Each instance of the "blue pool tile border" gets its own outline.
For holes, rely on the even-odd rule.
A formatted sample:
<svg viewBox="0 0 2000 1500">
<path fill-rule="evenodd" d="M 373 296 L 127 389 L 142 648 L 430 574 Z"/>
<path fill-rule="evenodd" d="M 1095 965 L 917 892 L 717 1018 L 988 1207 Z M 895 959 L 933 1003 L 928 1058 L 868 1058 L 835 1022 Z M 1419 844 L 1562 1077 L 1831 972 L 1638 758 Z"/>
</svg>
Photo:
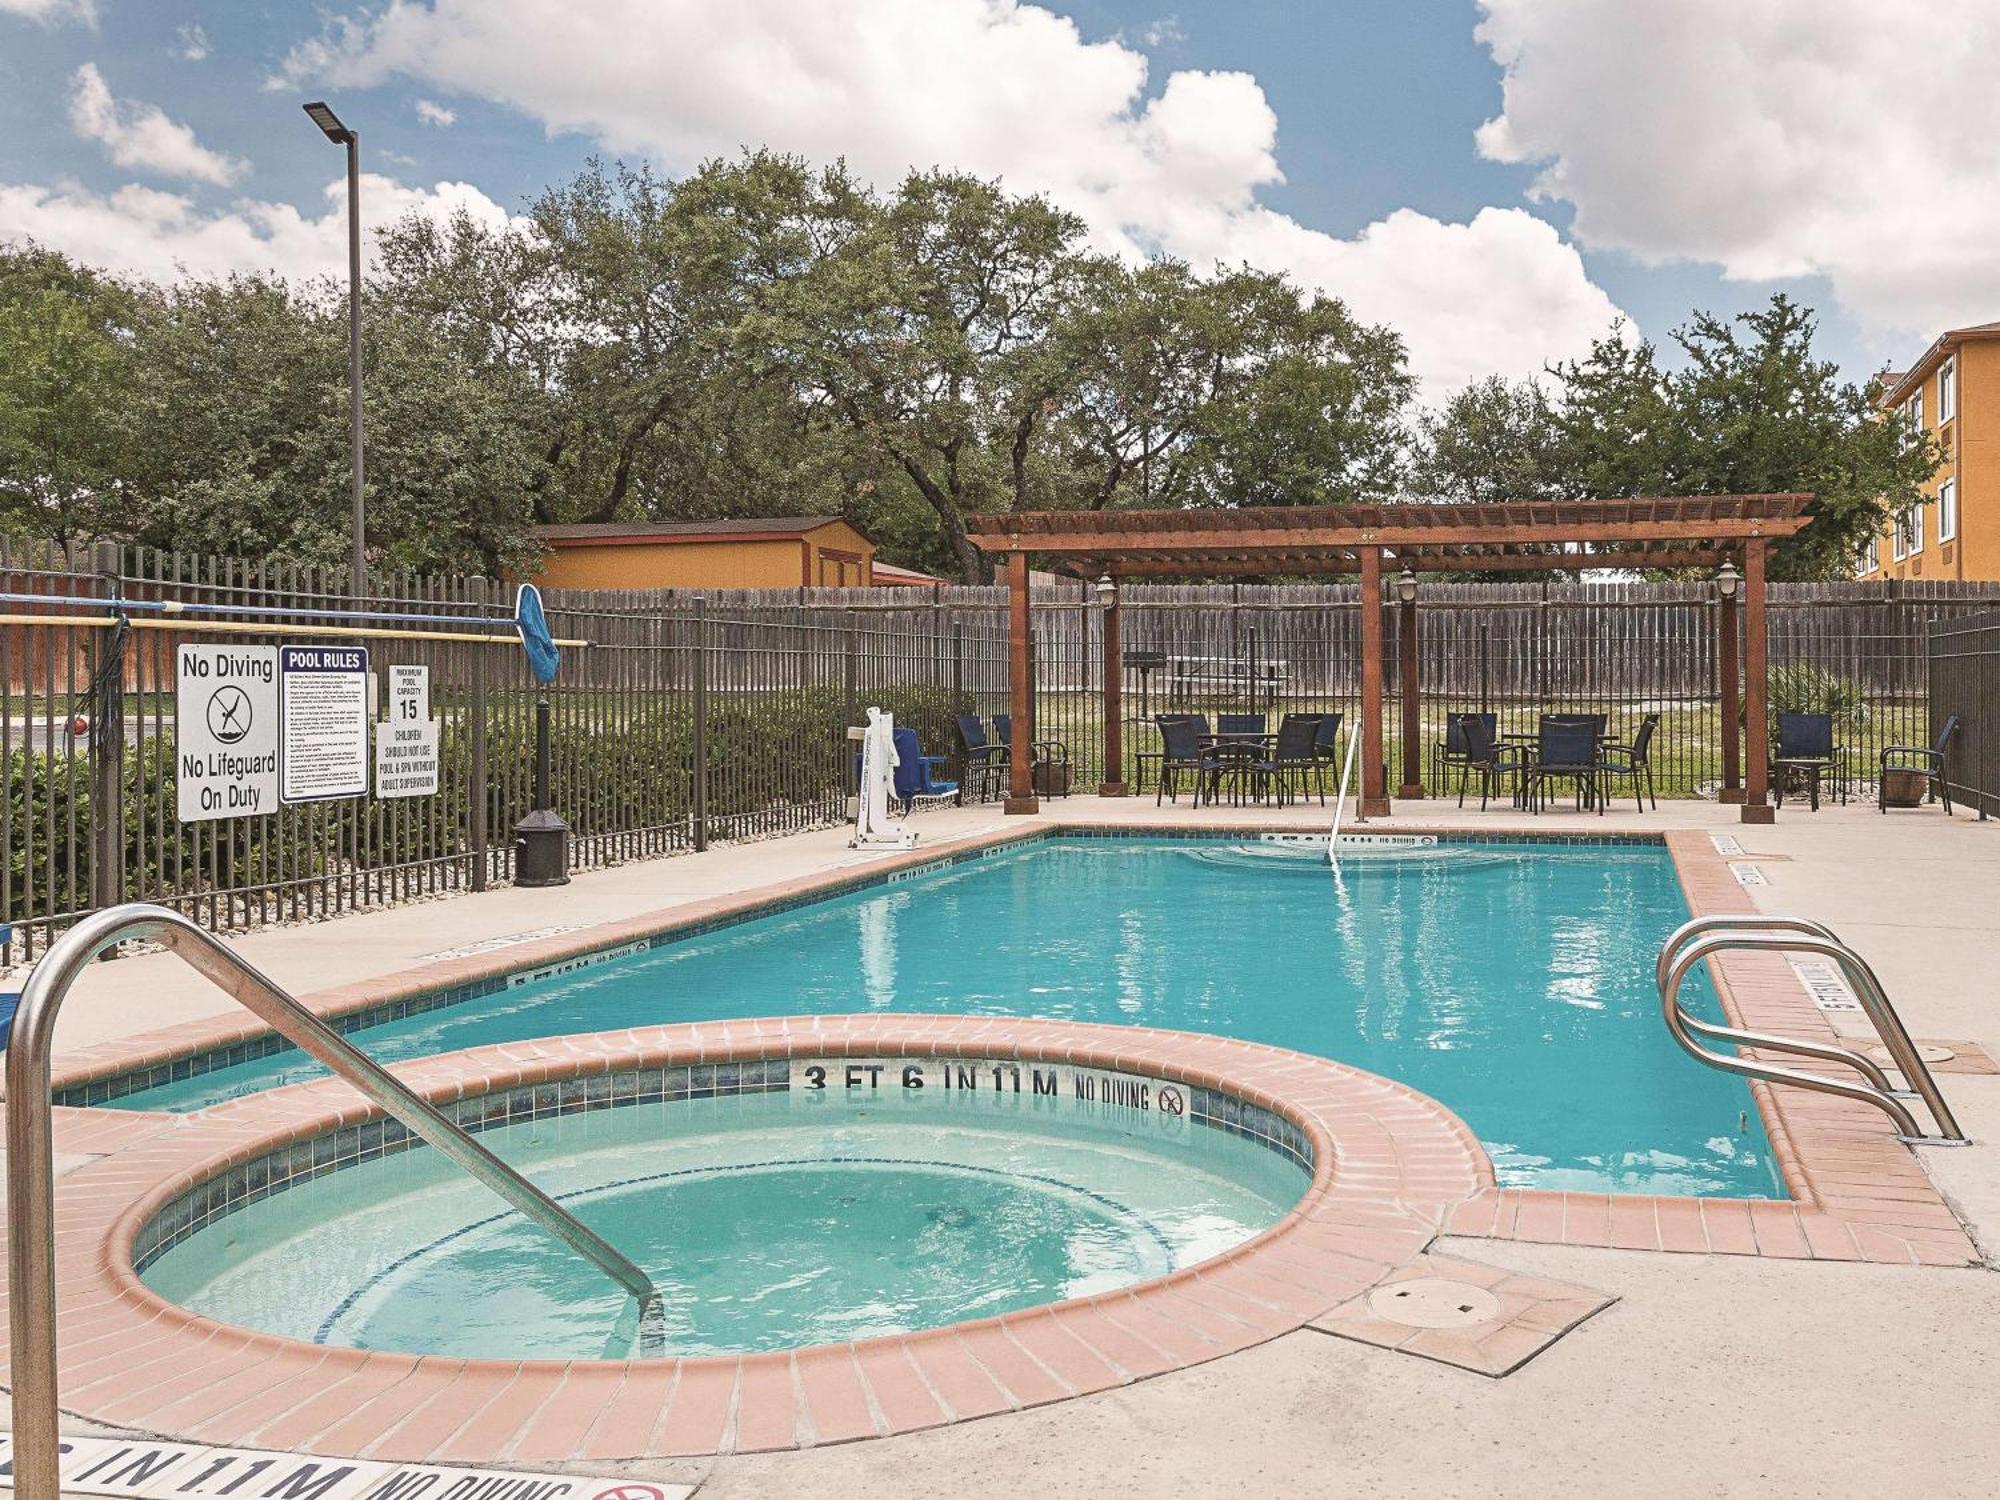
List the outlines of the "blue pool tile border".
<svg viewBox="0 0 2000 1500">
<path fill-rule="evenodd" d="M 944 851 L 930 859 L 893 869 L 865 870 L 808 891 L 777 897 L 734 911 L 673 926 L 637 939 L 621 939 L 562 958 L 384 1002 L 323 1020 L 342 1035 L 484 998 L 538 977 L 570 973 L 621 957 L 711 935 L 750 922 L 969 863 L 1013 855 L 1050 840 L 1140 840 L 1154 842 L 1236 842 L 1291 830 L 1243 828 L 1160 829 L 1140 824 L 1041 827 L 990 845 Z M 57 1088 L 51 1102 L 62 1106 L 94 1108 L 137 1093 L 298 1049 L 277 1035 L 263 1035 L 151 1065 Z M 1409 830 L 1444 844 L 1481 844 L 1665 848 L 1665 835 L 1644 833 L 1587 834 L 1486 831 Z"/>
<path fill-rule="evenodd" d="M 516 1085 L 439 1104 L 439 1110 L 470 1133 L 572 1114 L 652 1104 L 791 1092 L 794 1068 L 808 1059 L 787 1055 L 759 1059 L 652 1066 Z M 424 1144 L 396 1119 L 384 1118 L 333 1129 L 280 1147 L 209 1178 L 171 1200 L 141 1226 L 132 1247 L 134 1269 L 142 1275 L 160 1257 L 228 1215 L 273 1196 L 347 1168 L 397 1155 Z M 1221 1090 L 1180 1083 L 1188 1091 L 1187 1118 L 1195 1124 L 1241 1138 L 1282 1156 L 1312 1178 L 1318 1159 L 1309 1135 L 1282 1114 Z M 1172 1076 L 1138 1074 L 1160 1084 L 1179 1083 Z M 1006 1059 L 997 1057 L 963 1059 L 978 1065 Z"/>
</svg>

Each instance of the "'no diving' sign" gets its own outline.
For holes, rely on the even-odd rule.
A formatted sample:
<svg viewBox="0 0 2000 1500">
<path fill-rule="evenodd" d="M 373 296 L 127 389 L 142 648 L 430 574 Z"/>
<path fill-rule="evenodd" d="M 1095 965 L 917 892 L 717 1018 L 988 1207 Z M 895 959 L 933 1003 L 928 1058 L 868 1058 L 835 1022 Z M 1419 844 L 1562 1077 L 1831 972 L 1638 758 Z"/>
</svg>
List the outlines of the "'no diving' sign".
<svg viewBox="0 0 2000 1500">
<path fill-rule="evenodd" d="M 278 807 L 278 754 L 279 732 L 278 647 L 182 645 L 176 655 L 177 684 L 175 741 L 177 814 L 183 823 L 268 813 Z"/>
</svg>

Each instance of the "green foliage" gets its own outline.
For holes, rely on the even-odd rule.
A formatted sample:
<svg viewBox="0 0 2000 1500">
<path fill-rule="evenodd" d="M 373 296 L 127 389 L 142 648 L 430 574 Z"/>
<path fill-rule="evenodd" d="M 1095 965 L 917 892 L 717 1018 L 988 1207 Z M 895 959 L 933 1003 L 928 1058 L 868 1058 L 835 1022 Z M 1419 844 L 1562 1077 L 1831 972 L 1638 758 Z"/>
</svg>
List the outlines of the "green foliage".
<svg viewBox="0 0 2000 1500">
<path fill-rule="evenodd" d="M 1876 411 L 1874 389 L 1840 381 L 1835 365 L 1813 357 L 1814 314 L 1778 293 L 1766 307 L 1728 319 L 1698 312 L 1673 337 L 1683 360 L 1668 370 L 1648 342 L 1631 340 L 1622 329 L 1595 343 L 1588 357 L 1552 369 L 1553 393 L 1491 381 L 1467 387 L 1424 423 L 1412 469 L 1420 490 L 1448 499 L 1615 497 L 1692 494 L 1811 492 L 1815 497 L 1808 528 L 1772 548 L 1772 577 L 1791 579 L 1846 578 L 1861 547 L 1898 510 L 1924 501 L 1920 490 L 1941 457 L 1931 440 Z"/>
<path fill-rule="evenodd" d="M 1774 738 L 1779 713 L 1823 713 L 1831 716 L 1836 732 L 1858 732 L 1866 725 L 1869 715 L 1868 691 L 1863 684 L 1816 664 L 1800 662 L 1770 668 L 1768 675 L 1769 729 Z"/>
</svg>

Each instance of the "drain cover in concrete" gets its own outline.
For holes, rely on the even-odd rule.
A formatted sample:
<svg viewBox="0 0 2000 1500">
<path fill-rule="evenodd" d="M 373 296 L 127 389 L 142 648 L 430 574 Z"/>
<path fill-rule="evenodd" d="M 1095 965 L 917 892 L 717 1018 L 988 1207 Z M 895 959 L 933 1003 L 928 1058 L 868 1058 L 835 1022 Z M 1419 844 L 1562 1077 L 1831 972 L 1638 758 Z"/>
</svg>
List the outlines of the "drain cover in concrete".
<svg viewBox="0 0 2000 1500">
<path fill-rule="evenodd" d="M 1417 1328 L 1463 1328 L 1494 1321 L 1501 1313 L 1501 1303 L 1491 1292 L 1469 1283 L 1439 1278 L 1417 1278 L 1380 1286 L 1368 1294 L 1369 1310 L 1384 1320 Z"/>
</svg>

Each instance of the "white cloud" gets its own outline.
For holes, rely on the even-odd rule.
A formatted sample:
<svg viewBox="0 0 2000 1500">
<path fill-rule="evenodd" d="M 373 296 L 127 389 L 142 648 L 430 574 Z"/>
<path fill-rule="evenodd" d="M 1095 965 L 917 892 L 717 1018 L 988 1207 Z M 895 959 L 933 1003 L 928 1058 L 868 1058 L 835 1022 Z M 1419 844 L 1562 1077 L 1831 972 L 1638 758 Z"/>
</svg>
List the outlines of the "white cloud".
<svg viewBox="0 0 2000 1500">
<path fill-rule="evenodd" d="M 418 99 L 414 106 L 414 111 L 420 123 L 440 127 L 449 127 L 456 122 L 456 112 L 427 99 Z"/>
<path fill-rule="evenodd" d="M 204 29 L 199 23 L 189 22 L 177 28 L 177 55 L 183 60 L 196 62 L 204 60 L 211 55 L 211 46 Z"/>
<path fill-rule="evenodd" d="M 97 19 L 95 0 L 0 0 L 0 15 L 14 15 L 50 25 L 74 21 L 94 28 Z"/>
<path fill-rule="evenodd" d="M 225 186 L 241 175 L 247 164 L 202 146 L 190 128 L 172 120 L 156 106 L 115 99 L 95 65 L 86 63 L 74 75 L 69 101 L 70 122 L 78 135 L 103 146 L 107 155 L 116 165 Z"/>
<path fill-rule="evenodd" d="M 273 271 L 293 279 L 346 271 L 345 178 L 325 187 L 325 212 L 310 217 L 288 204 L 243 199 L 225 212 L 202 211 L 190 197 L 133 184 L 103 195 L 72 185 L 52 187 L 0 183 L 0 243 L 28 239 L 117 272 L 162 279 L 180 275 L 211 280 L 235 273 Z M 489 225 L 509 222 L 507 211 L 470 184 L 443 181 L 428 189 L 410 187 L 374 174 L 364 174 L 360 184 L 365 225 L 382 226 L 415 211 L 443 219 L 462 209 Z"/>
<path fill-rule="evenodd" d="M 1398 212 L 1348 241 L 1312 230 L 1259 204 L 1258 191 L 1279 182 L 1276 117 L 1256 80 L 1240 72 L 1175 71 L 1151 94 L 1146 56 L 1119 40 L 1088 42 L 1071 21 L 1019 0 L 743 0 L 724 8 L 702 0 L 599 0 L 585 8 L 560 0 L 390 0 L 385 8 L 333 20 L 321 38 L 294 51 L 276 83 L 327 82 L 369 87 L 397 75 L 516 106 L 554 132 L 580 132 L 619 152 L 651 154 L 675 168 L 752 143 L 825 160 L 837 154 L 874 181 L 893 182 L 912 166 L 942 165 L 1004 180 L 1014 192 L 1040 192 L 1085 217 L 1098 244 L 1130 253 L 1165 251 L 1197 262 L 1248 259 L 1324 287 L 1370 321 L 1393 321 L 1410 343 L 1416 373 L 1434 383 L 1495 370 L 1520 375 L 1580 351 L 1616 312 L 1560 237 L 1523 211 L 1488 210 L 1466 225 Z"/>
<path fill-rule="evenodd" d="M 1575 205 L 1574 235 L 1586 246 L 1622 249 L 1651 262 L 1684 259 L 1713 262 L 1737 280 L 1825 275 L 1843 305 L 1874 329 L 1931 334 L 1950 324 L 2000 317 L 2000 91 L 1993 87 L 1990 62 L 2000 48 L 2000 0 L 1967 0 L 1931 7 L 1845 0 L 1480 0 L 1486 15 L 1477 33 L 1506 71 L 1503 111 L 1478 134 L 1480 147 L 1490 158 L 1538 166 L 1536 193 Z"/>
</svg>

